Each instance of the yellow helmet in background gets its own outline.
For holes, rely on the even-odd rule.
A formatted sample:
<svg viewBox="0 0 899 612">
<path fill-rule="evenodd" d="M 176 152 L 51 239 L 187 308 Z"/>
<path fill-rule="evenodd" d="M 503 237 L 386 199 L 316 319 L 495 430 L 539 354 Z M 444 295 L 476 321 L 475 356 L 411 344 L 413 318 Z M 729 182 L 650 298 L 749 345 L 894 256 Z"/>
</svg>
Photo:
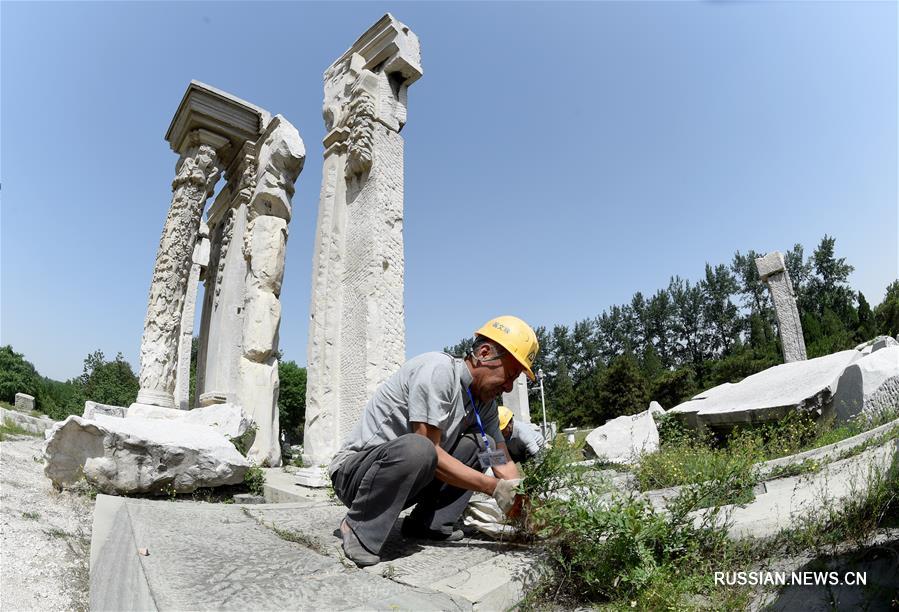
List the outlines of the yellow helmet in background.
<svg viewBox="0 0 899 612">
<path fill-rule="evenodd" d="M 490 320 L 474 333 L 494 341 L 511 354 L 524 368 L 526 373 L 531 380 L 536 379 L 532 370 L 533 362 L 540 347 L 535 333 L 531 327 L 522 320 L 514 316 L 504 315 Z"/>
<path fill-rule="evenodd" d="M 506 427 L 513 418 L 513 414 L 511 410 L 504 406 L 499 406 L 498 411 L 499 421 L 499 425 L 501 430 L 506 428 Z"/>
</svg>

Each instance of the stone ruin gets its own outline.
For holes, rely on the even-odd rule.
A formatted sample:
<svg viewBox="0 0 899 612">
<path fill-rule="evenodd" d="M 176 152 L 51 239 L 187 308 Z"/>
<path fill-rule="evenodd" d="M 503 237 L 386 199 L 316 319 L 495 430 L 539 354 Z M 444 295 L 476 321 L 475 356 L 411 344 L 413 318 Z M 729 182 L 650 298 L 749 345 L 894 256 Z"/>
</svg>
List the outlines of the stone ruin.
<svg viewBox="0 0 899 612">
<path fill-rule="evenodd" d="M 341 441 L 357 421 L 367 401 L 379 384 L 400 367 L 405 358 L 405 334 L 403 300 L 404 255 L 403 250 L 403 139 L 399 134 L 406 122 L 408 87 L 422 76 L 418 37 L 388 13 L 372 26 L 324 72 L 324 117 L 326 129 L 323 174 L 312 269 L 312 290 L 307 360 L 306 424 L 304 438 L 304 459 L 307 464 L 326 464 L 336 452 Z"/>
<path fill-rule="evenodd" d="M 305 148 L 297 130 L 285 119 L 208 85 L 191 81 L 165 137 L 178 155 L 172 200 L 155 261 L 140 352 L 140 390 L 136 402 L 127 409 L 87 402 L 83 417 L 72 416 L 52 428 L 45 450 L 47 476 L 58 486 L 68 486 L 83 475 L 102 490 L 112 492 L 188 492 L 198 487 L 240 483 L 250 463 L 281 465 L 277 403 L 279 379 L 276 355 L 281 312 L 280 295 L 294 184 L 305 161 Z M 188 405 L 191 343 L 199 281 L 204 283 L 196 388 L 199 407 Z M 231 442 L 255 428 L 255 437 L 244 459 Z M 223 173 L 226 180 L 202 222 L 205 207 Z"/>
<path fill-rule="evenodd" d="M 256 438 L 247 456 L 259 464 L 280 465 L 277 401 L 278 386 L 277 349 L 281 309 L 279 300 L 294 185 L 305 160 L 305 148 L 295 128 L 280 115 L 272 117 L 267 111 L 201 83 L 192 81 L 165 137 L 180 156 L 173 188 L 174 194 L 157 255 L 141 347 L 140 388 L 136 404 L 183 409 L 187 407 L 190 354 L 198 281 L 203 279 L 204 289 L 197 368 L 197 397 L 201 406 L 228 403 L 242 407 L 257 425 Z M 205 225 L 201 220 L 205 206 L 222 171 L 226 182 L 209 209 Z"/>
</svg>

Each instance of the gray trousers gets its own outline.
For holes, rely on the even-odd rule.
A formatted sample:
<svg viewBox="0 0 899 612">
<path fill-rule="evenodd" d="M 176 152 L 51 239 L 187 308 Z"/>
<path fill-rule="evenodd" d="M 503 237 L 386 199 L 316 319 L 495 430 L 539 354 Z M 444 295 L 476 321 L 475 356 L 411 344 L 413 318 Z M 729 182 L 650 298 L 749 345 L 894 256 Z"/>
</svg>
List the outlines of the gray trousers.
<svg viewBox="0 0 899 612">
<path fill-rule="evenodd" d="M 407 520 L 413 520 L 425 527 L 449 534 L 464 510 L 473 492 L 448 485 L 435 478 L 437 459 L 436 448 L 430 440 L 419 434 L 410 433 L 378 446 L 358 452 L 349 457 L 331 477 L 336 495 L 348 508 L 347 521 L 363 545 L 377 555 L 403 509 L 416 505 Z M 470 433 L 460 437 L 455 446 L 448 450 L 449 454 L 470 467 L 482 472 L 477 456 L 480 438 Z"/>
</svg>

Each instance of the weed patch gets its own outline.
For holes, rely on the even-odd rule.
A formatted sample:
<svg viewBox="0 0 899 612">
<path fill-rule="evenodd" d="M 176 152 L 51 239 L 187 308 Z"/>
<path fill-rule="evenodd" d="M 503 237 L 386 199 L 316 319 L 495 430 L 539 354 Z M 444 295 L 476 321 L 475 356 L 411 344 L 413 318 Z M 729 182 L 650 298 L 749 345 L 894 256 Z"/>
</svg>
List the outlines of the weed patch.
<svg viewBox="0 0 899 612">
<path fill-rule="evenodd" d="M 280 528 L 276 525 L 272 525 L 271 528 L 278 536 L 287 541 L 296 543 L 308 548 L 321 555 L 327 556 L 329 552 L 328 548 L 315 538 L 301 533 L 294 530 Z"/>
<path fill-rule="evenodd" d="M 41 437 L 42 434 L 35 433 L 19 426 L 13 421 L 10 419 L 6 418 L 0 426 L 0 442 L 10 436 L 18 436 Z"/>
<path fill-rule="evenodd" d="M 256 495 L 264 495 L 265 475 L 263 469 L 253 464 L 247 471 L 244 477 L 243 483 L 249 493 Z"/>
</svg>

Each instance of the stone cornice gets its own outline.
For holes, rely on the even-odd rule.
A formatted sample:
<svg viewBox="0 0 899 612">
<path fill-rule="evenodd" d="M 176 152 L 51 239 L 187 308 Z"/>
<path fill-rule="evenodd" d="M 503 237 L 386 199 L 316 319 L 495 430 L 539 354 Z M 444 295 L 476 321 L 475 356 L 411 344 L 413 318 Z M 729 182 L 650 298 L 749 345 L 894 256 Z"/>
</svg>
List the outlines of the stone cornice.
<svg viewBox="0 0 899 612">
<path fill-rule="evenodd" d="M 230 163 L 232 156 L 241 149 L 245 141 L 255 141 L 270 118 L 270 113 L 232 95 L 197 81 L 191 81 L 173 118 L 165 137 L 174 151 L 181 153 L 189 143 L 190 135 L 198 130 L 204 130 L 228 140 L 228 151 L 219 151 L 222 163 L 226 166 Z"/>
<path fill-rule="evenodd" d="M 364 60 L 364 64 L 360 67 L 374 72 L 399 73 L 407 86 L 422 77 L 419 39 L 407 26 L 387 13 L 373 25 L 339 58 L 326 70 L 324 77 L 326 81 L 332 77 L 335 72 L 340 71 L 342 65 L 350 62 L 354 54 L 359 54 Z"/>
</svg>

